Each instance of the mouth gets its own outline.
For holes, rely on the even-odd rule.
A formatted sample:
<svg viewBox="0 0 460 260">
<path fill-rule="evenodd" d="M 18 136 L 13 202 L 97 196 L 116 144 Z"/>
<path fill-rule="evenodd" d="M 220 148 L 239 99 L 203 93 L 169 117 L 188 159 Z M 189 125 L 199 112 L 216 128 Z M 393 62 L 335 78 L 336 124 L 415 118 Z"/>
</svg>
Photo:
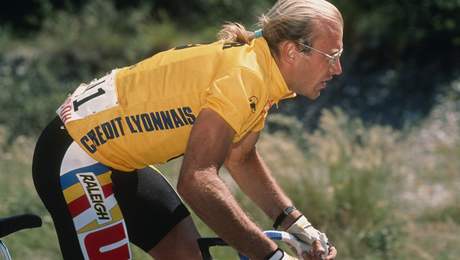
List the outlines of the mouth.
<svg viewBox="0 0 460 260">
<path fill-rule="evenodd" d="M 320 86 L 320 90 L 325 89 L 328 82 L 331 78 L 330 78 L 328 79 L 327 79 L 323 81 L 321 81 Z"/>
<path fill-rule="evenodd" d="M 320 90 L 322 90 L 326 88 L 327 84 L 328 81 L 326 79 L 324 82 L 323 80 L 320 84 Z"/>
</svg>

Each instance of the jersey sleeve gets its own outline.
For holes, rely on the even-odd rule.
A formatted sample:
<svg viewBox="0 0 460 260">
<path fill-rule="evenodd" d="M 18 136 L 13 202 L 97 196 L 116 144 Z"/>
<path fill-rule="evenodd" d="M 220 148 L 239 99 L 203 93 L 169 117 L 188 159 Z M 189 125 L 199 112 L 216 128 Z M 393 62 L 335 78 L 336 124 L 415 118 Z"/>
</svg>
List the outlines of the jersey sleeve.
<svg viewBox="0 0 460 260">
<path fill-rule="evenodd" d="M 254 86 L 259 86 L 263 83 L 260 78 L 249 70 L 241 69 L 235 69 L 230 73 L 214 81 L 208 90 L 204 108 L 209 108 L 216 112 L 233 128 L 236 133 L 236 137 L 241 135 L 249 129 L 245 129 L 249 122 L 256 119 L 256 113 L 251 109 L 250 98 L 254 95 L 254 89 L 258 89 Z"/>
<path fill-rule="evenodd" d="M 251 132 L 261 132 L 262 130 L 265 126 L 265 120 L 267 115 L 266 113 L 263 117 L 259 117 L 261 118 L 256 122 L 256 124 L 251 130 Z"/>
</svg>

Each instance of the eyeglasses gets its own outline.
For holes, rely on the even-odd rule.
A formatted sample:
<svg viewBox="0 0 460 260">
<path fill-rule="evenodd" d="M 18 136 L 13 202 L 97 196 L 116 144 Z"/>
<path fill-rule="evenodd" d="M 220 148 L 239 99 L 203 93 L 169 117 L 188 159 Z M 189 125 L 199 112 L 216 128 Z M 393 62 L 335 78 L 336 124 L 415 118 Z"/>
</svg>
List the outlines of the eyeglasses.
<svg viewBox="0 0 460 260">
<path fill-rule="evenodd" d="M 343 48 L 336 52 L 331 55 L 326 53 L 322 51 L 305 44 L 299 42 L 299 44 L 305 48 L 307 48 L 315 51 L 321 54 L 327 58 L 330 65 L 333 66 L 338 62 L 342 54 L 343 50 Z"/>
</svg>

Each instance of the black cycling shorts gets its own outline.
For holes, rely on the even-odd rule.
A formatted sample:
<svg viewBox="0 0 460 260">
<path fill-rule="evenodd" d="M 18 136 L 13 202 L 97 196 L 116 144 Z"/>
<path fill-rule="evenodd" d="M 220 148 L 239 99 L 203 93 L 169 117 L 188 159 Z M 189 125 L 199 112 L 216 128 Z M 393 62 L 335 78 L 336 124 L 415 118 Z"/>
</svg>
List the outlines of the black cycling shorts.
<svg viewBox="0 0 460 260">
<path fill-rule="evenodd" d="M 35 150 L 33 161 L 33 178 L 35 186 L 39 195 L 52 217 L 58 237 L 60 246 L 64 259 L 128 259 L 132 258 L 129 241 L 148 252 L 177 224 L 190 214 L 172 187 L 164 178 L 158 170 L 149 167 L 127 173 L 108 168 L 90 157 L 74 142 L 65 129 L 60 119 L 56 117 L 46 128 L 39 138 Z"/>
</svg>

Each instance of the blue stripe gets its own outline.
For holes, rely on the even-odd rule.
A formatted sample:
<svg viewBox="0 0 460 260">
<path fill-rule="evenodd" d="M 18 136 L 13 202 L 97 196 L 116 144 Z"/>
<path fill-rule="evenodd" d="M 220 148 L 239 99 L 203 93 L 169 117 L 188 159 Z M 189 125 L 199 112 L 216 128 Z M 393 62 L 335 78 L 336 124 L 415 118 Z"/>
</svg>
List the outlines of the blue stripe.
<svg viewBox="0 0 460 260">
<path fill-rule="evenodd" d="M 104 173 L 110 171 L 110 169 L 102 164 L 101 163 L 97 163 L 92 165 L 80 168 L 70 171 L 66 173 L 62 176 L 60 178 L 61 185 L 61 189 L 64 190 L 78 182 L 79 182 L 78 178 L 77 178 L 76 174 L 81 173 L 93 172 L 95 175 L 99 175 Z"/>
<path fill-rule="evenodd" d="M 264 231 L 264 234 L 272 240 L 282 240 L 282 236 L 283 232 L 279 231 L 274 231 L 274 230 L 272 231 Z M 248 257 L 243 255 L 239 253 L 238 255 L 239 255 L 240 260 L 249 260 L 249 258 Z"/>
<path fill-rule="evenodd" d="M 276 231 L 264 231 L 265 235 L 267 235 L 270 239 L 275 240 L 282 240 L 282 232 Z"/>
<path fill-rule="evenodd" d="M 241 254 L 238 254 L 240 259 L 241 260 L 249 260 L 249 258 L 248 257 Z"/>
</svg>

